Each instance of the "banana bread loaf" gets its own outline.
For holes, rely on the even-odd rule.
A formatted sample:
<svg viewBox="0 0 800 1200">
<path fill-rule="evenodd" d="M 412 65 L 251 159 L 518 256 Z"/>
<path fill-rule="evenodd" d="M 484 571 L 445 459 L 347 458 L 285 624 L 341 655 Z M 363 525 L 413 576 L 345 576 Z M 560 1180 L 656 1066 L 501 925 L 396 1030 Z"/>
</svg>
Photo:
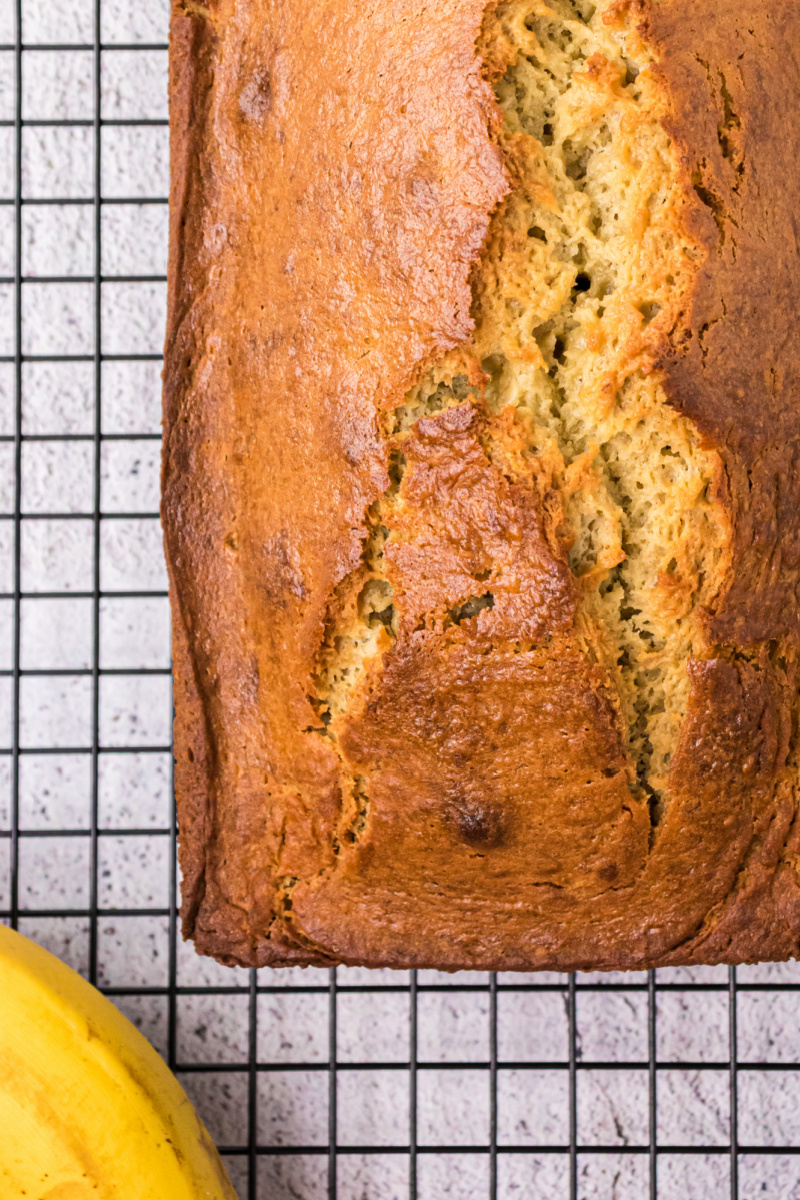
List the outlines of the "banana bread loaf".
<svg viewBox="0 0 800 1200">
<path fill-rule="evenodd" d="M 794 0 L 394 0 L 366 6 L 353 0 L 180 0 L 173 16 L 171 52 L 172 174 L 169 321 L 166 349 L 163 513 L 174 617 L 175 755 L 185 934 L 220 961 L 243 964 L 344 963 L 453 969 L 618 968 L 791 957 L 800 943 L 797 723 L 800 556 L 800 259 L 800 5 Z"/>
</svg>

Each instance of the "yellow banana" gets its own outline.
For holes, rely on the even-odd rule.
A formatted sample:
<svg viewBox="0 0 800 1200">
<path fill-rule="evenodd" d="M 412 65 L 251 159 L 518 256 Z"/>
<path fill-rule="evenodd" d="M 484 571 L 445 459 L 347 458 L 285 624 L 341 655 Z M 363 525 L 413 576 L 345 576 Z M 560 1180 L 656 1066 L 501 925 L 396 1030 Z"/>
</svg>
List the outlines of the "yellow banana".
<svg viewBox="0 0 800 1200">
<path fill-rule="evenodd" d="M 181 1087 L 153 1048 L 107 999 L 51 954 L 20 935 L 0 925 L 0 1200 L 237 1200 L 214 1145 Z"/>
</svg>

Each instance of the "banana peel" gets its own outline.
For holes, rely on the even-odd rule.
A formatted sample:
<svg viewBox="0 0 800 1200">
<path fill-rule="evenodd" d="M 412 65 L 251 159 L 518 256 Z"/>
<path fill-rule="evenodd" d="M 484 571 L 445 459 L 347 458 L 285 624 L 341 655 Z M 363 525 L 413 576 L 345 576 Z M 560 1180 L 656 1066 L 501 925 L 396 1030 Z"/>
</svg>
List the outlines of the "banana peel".
<svg viewBox="0 0 800 1200">
<path fill-rule="evenodd" d="M 0 925 L 0 1200 L 237 1200 L 214 1145 L 182 1088 L 152 1046 L 106 998 L 53 955 L 12 930 Z"/>
</svg>

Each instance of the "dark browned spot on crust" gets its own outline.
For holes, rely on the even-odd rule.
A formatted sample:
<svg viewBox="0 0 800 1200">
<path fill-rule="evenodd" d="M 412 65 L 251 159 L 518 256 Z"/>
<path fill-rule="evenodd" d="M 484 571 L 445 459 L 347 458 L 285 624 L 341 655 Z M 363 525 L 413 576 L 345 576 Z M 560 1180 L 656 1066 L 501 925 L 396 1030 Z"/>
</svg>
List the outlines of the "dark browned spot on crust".
<svg viewBox="0 0 800 1200">
<path fill-rule="evenodd" d="M 507 824 L 504 812 L 497 804 L 455 793 L 450 799 L 448 807 L 449 816 L 464 841 L 471 845 L 487 848 L 496 847 L 503 839 Z"/>
</svg>

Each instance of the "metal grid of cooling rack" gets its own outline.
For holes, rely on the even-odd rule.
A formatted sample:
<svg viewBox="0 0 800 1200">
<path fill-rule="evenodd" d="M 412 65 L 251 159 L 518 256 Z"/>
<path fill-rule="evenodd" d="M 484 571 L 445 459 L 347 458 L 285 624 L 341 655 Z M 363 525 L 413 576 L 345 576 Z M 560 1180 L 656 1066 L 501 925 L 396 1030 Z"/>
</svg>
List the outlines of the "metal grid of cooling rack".
<svg viewBox="0 0 800 1200">
<path fill-rule="evenodd" d="M 102 987 L 167 1057 L 207 1121 L 243 1199 L 436 1200 L 633 1200 L 800 1199 L 800 972 L 795 965 L 581 977 L 334 971 L 229 971 L 196 956 L 176 935 L 175 822 L 170 793 L 168 613 L 157 520 L 159 384 L 166 232 L 166 8 L 163 0 L 143 0 L 132 10 L 121 0 L 3 0 L 0 10 L 0 554 L 1 728 L 0 917 L 48 946 Z"/>
</svg>

